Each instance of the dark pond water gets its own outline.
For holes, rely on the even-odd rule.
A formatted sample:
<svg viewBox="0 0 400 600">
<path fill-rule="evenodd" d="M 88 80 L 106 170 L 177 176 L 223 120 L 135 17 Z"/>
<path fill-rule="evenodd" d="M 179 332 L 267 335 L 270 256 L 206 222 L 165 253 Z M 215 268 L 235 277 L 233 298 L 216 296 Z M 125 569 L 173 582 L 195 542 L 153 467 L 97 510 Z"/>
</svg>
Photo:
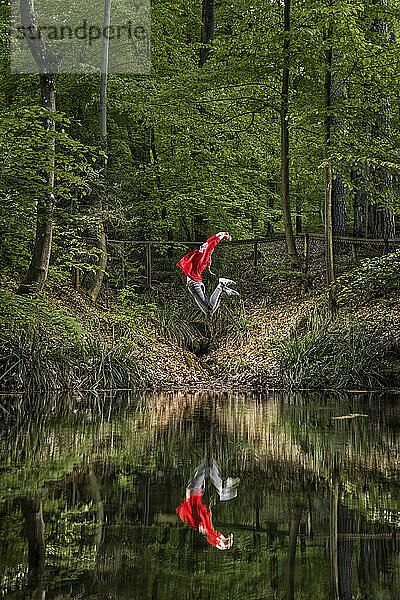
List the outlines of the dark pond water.
<svg viewBox="0 0 400 600">
<path fill-rule="evenodd" d="M 212 393 L 170 393 L 154 394 L 117 394 L 21 399 L 2 397 L 0 451 L 0 570 L 2 598 L 98 600 L 146 599 L 246 600 L 293 599 L 371 599 L 394 600 L 400 598 L 400 396 L 353 395 Z M 186 487 L 198 465 L 205 457 L 219 464 L 223 475 L 240 479 L 236 496 L 222 502 L 211 479 L 207 479 L 201 502 L 208 508 L 212 504 L 212 520 L 215 531 L 234 535 L 232 548 L 223 551 L 213 547 L 203 536 L 179 519 L 176 510 L 185 499 Z M 357 414 L 351 418 L 334 418 Z"/>
</svg>

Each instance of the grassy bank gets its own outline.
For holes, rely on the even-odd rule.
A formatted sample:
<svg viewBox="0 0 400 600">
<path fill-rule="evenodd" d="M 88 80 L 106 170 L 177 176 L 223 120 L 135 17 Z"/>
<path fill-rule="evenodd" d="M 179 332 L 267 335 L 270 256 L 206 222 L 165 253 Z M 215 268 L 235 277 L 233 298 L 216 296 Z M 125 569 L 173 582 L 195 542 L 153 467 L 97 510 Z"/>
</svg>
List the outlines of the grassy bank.
<svg viewBox="0 0 400 600">
<path fill-rule="evenodd" d="M 80 294 L 66 286 L 54 288 L 51 293 L 34 298 L 16 296 L 10 284 L 0 290 L 1 323 L 0 344 L 0 390 L 42 390 L 74 388 L 96 389 L 109 388 L 142 388 L 169 385 L 245 385 L 348 389 L 393 387 L 397 385 L 400 349 L 400 311 L 398 271 L 399 252 L 366 262 L 338 279 L 334 290 L 338 305 L 337 315 L 331 316 L 326 309 L 326 290 L 316 286 L 305 296 L 301 290 L 301 282 L 288 271 L 264 274 L 261 269 L 249 288 L 242 282 L 242 299 L 223 303 L 218 314 L 211 319 L 205 319 L 189 298 L 170 287 L 139 296 L 130 288 L 94 307 Z"/>
<path fill-rule="evenodd" d="M 141 306 L 123 301 L 108 308 L 101 305 L 93 307 L 80 295 L 68 287 L 54 289 L 52 295 L 34 298 L 20 297 L 4 287 L 0 293 L 1 321 L 0 346 L 0 390 L 41 390 L 82 388 L 87 389 L 151 387 L 166 384 L 179 384 L 194 376 L 194 369 L 187 366 L 183 349 L 188 332 L 184 330 L 179 332 L 180 339 L 174 343 L 169 340 L 174 334 L 162 335 L 164 314 L 152 304 Z"/>
<path fill-rule="evenodd" d="M 305 296 L 300 293 L 300 283 L 288 272 L 286 278 L 282 279 L 278 271 L 264 279 L 269 283 L 270 295 L 249 304 L 248 311 L 249 323 L 247 339 L 240 344 L 227 340 L 225 345 L 207 357 L 224 379 L 256 385 L 280 385 L 287 388 L 382 389 L 399 386 L 400 358 L 400 252 L 395 252 L 381 257 L 365 260 L 353 270 L 338 278 L 333 289 L 337 304 L 335 315 L 329 314 L 327 290 L 318 281 Z"/>
</svg>

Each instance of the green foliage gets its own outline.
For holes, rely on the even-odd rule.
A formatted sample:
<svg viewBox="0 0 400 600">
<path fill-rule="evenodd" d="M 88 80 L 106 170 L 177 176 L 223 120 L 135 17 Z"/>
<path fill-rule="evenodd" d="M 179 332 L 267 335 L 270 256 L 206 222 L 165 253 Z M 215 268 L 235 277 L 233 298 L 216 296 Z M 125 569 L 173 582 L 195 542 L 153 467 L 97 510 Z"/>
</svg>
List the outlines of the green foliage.
<svg viewBox="0 0 400 600">
<path fill-rule="evenodd" d="M 387 386 L 387 362 L 390 351 L 390 341 L 384 333 L 378 329 L 367 329 L 359 324 L 346 326 L 315 311 L 300 325 L 293 327 L 287 337 L 277 340 L 275 346 L 275 357 L 278 363 L 281 376 L 285 384 L 292 388 L 342 388 L 346 389 L 383 387 Z"/>
<path fill-rule="evenodd" d="M 76 387 L 84 387 L 93 389 L 111 387 L 133 387 L 144 384 L 151 376 L 151 370 L 144 366 L 142 354 L 131 338 L 122 336 L 117 340 L 107 341 L 97 333 L 89 333 L 73 318 L 54 308 L 46 298 L 29 298 L 17 296 L 7 291 L 0 291 L 0 321 L 1 325 L 0 338 L 0 389 L 46 390 Z"/>
<path fill-rule="evenodd" d="M 122 339 L 108 343 L 97 337 L 90 337 L 80 352 L 75 368 L 75 374 L 80 382 L 80 387 L 93 389 L 100 388 L 132 388 L 145 385 L 150 378 L 150 370 L 146 369 L 140 357 L 139 347 L 129 339 Z"/>
<path fill-rule="evenodd" d="M 218 6 L 213 50 L 205 66 L 199 67 L 201 40 L 201 2 L 156 0 L 152 5 L 152 70 L 147 76 L 111 73 L 108 82 L 108 155 L 106 184 L 99 150 L 98 77 L 92 74 L 64 74 L 57 79 L 56 150 L 56 222 L 53 252 L 54 275 L 67 277 L 75 266 L 87 274 L 96 262 L 95 242 L 95 237 L 100 216 L 104 221 L 109 239 L 203 239 L 213 232 L 225 228 L 236 238 L 284 231 L 280 203 L 280 97 L 284 59 L 282 25 L 283 5 L 262 0 L 255 6 L 248 0 L 240 0 L 233 12 L 227 3 Z M 369 201 L 399 210 L 395 186 L 377 185 L 376 170 L 397 175 L 400 161 L 398 94 L 397 84 L 398 44 L 391 43 L 389 31 L 399 29 L 399 8 L 397 0 L 390 7 L 390 26 L 385 4 L 334 0 L 329 6 L 324 2 L 291 3 L 289 112 L 291 195 L 293 209 L 302 213 L 304 230 L 319 231 L 323 228 L 321 213 L 323 194 L 323 145 L 325 53 L 330 44 L 334 55 L 333 78 L 335 82 L 333 111 L 344 124 L 332 128 L 331 159 L 345 181 L 349 202 L 357 193 L 350 169 L 360 169 Z M 47 138 L 42 125 L 43 109 L 38 107 L 39 83 L 37 76 L 21 77 L 9 71 L 9 11 L 5 5 L 0 16 L 0 26 L 5 42 L 0 48 L 0 106 L 1 200 L 0 225 L 3 240 L 0 258 L 10 277 L 19 278 L 28 263 L 34 237 L 36 199 L 44 184 L 41 172 L 48 158 L 42 147 Z M 127 273 L 118 261 L 108 261 L 108 281 L 111 286 L 122 287 Z M 371 135 L 377 128 L 377 121 L 384 121 L 389 135 Z M 133 279 L 139 272 L 134 259 L 125 267 Z M 103 212 L 93 210 L 93 200 L 102 197 Z M 107 250 L 119 259 L 119 251 L 111 243 Z"/>
<path fill-rule="evenodd" d="M 35 329 L 39 330 L 48 329 L 49 333 L 56 332 L 65 339 L 71 341 L 77 341 L 85 336 L 86 332 L 75 319 L 65 314 L 60 310 L 54 307 L 51 301 L 44 295 L 34 298 L 18 295 L 6 289 L 0 289 L 0 317 L 4 326 L 11 329 L 17 326 L 24 329 L 29 330 Z"/>
<path fill-rule="evenodd" d="M 30 245 L 34 232 L 36 213 L 36 201 L 44 192 L 47 185 L 42 173 L 48 166 L 49 158 L 45 148 L 49 133 L 43 128 L 43 120 L 48 112 L 35 105 L 3 110 L 0 117 L 0 154 L 2 158 L 0 165 L 0 228 L 2 235 L 0 258 L 5 273 L 14 277 L 27 265 L 30 252 Z M 58 113 L 54 116 L 58 131 L 50 133 L 56 140 L 56 161 L 54 194 L 56 199 L 56 219 L 61 226 L 62 233 L 55 245 L 62 248 L 62 237 L 67 235 L 74 220 L 69 217 L 66 208 L 66 203 L 70 204 L 78 195 L 82 198 L 87 194 L 90 186 L 99 178 L 93 160 L 99 153 L 95 148 L 72 138 L 69 132 L 72 126 L 71 119 L 64 115 Z M 63 253 L 63 271 L 70 266 L 69 251 Z M 77 252 L 77 244 L 74 244 L 73 257 Z"/>
<path fill-rule="evenodd" d="M 342 306 L 357 306 L 376 298 L 382 297 L 400 289 L 400 249 L 395 252 L 371 259 L 366 259 L 361 265 L 338 278 L 334 285 L 334 289 L 338 304 Z"/>
</svg>

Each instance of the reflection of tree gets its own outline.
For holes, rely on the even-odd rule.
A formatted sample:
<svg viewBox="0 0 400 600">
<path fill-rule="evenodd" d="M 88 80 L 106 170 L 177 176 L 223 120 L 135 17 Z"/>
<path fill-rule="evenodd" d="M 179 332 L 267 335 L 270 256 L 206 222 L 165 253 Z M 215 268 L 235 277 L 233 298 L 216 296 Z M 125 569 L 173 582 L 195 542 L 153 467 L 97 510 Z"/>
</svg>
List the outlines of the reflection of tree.
<svg viewBox="0 0 400 600">
<path fill-rule="evenodd" d="M 38 587 L 43 579 L 45 568 L 46 549 L 45 540 L 45 528 L 43 516 L 42 502 L 34 498 L 21 498 L 18 502 L 21 509 L 24 520 L 24 529 L 28 544 L 28 573 L 30 581 L 30 585 L 35 588 Z"/>
<path fill-rule="evenodd" d="M 352 600 L 353 596 L 353 553 L 354 547 L 352 535 L 354 531 L 353 521 L 354 523 L 353 515 L 339 502 L 338 509 L 338 530 L 339 534 L 338 549 L 338 565 L 339 587 L 339 596 L 341 600 Z"/>
<path fill-rule="evenodd" d="M 293 515 L 289 525 L 289 530 L 288 553 L 285 577 L 286 600 L 294 600 L 295 587 L 294 583 L 296 560 L 296 552 L 297 540 L 301 515 L 299 510 Z"/>
<path fill-rule="evenodd" d="M 96 526 L 93 541 L 95 549 L 98 550 L 102 540 L 103 529 L 104 513 L 104 508 L 103 503 L 101 497 L 99 484 L 96 476 L 94 472 L 93 468 L 89 468 L 88 478 L 88 482 L 89 486 L 92 496 L 95 508 L 96 520 Z"/>
<path fill-rule="evenodd" d="M 330 550 L 331 572 L 333 595 L 334 600 L 340 600 L 339 591 L 338 547 L 338 483 L 335 477 L 330 496 L 330 513 L 329 517 L 330 535 Z"/>
</svg>

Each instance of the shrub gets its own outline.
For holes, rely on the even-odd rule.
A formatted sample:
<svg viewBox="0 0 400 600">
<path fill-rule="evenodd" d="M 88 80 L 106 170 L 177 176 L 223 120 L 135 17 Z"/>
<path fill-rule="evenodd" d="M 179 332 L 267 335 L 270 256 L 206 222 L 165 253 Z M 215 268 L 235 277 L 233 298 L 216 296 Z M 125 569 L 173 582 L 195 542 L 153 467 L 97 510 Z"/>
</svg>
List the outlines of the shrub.
<svg viewBox="0 0 400 600">
<path fill-rule="evenodd" d="M 396 252 L 372 259 L 366 259 L 360 266 L 337 278 L 334 287 L 335 295 L 339 306 L 349 305 L 354 306 L 364 303 L 374 298 L 381 297 L 387 294 L 400 289 L 400 249 Z"/>
<path fill-rule="evenodd" d="M 385 387 L 387 366 L 390 349 L 389 339 L 378 328 L 366 330 L 361 324 L 348 326 L 345 330 L 341 324 L 321 315 L 312 314 L 302 326 L 293 328 L 286 337 L 276 342 L 275 357 L 278 363 L 281 376 L 285 384 L 293 388 L 326 388 Z"/>
<path fill-rule="evenodd" d="M 196 342 L 200 342 L 203 336 L 193 323 L 193 314 L 192 310 L 184 310 L 180 306 L 178 311 L 176 306 L 165 304 L 156 308 L 153 317 L 153 324 L 157 334 L 162 337 L 182 347 L 191 349 L 196 346 Z"/>
</svg>

